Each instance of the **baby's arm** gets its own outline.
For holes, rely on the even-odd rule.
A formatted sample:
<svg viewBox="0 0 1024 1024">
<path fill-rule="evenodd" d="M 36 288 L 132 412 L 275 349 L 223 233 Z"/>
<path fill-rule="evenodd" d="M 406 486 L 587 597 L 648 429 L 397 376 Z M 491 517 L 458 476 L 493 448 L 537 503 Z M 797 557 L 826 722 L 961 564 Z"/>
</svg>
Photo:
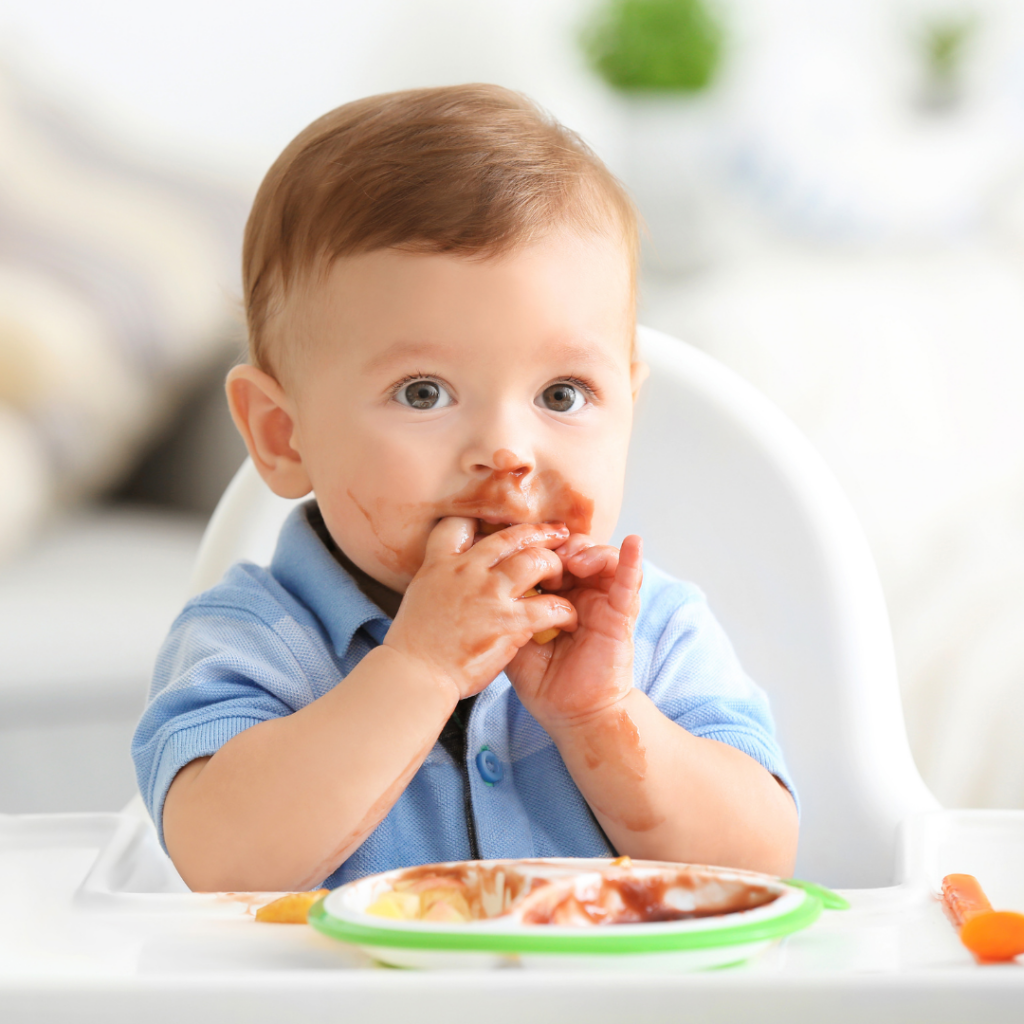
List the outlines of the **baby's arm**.
<svg viewBox="0 0 1024 1024">
<path fill-rule="evenodd" d="M 646 694 L 632 685 L 632 632 L 639 606 L 642 558 L 639 538 L 627 537 L 619 554 L 612 548 L 588 546 L 576 537 L 561 552 L 567 568 L 570 589 L 563 591 L 577 607 L 579 628 L 541 649 L 534 645 L 524 648 L 507 671 L 524 703 L 552 737 L 571 774 L 617 851 L 639 858 L 719 864 L 787 875 L 792 870 L 797 840 L 797 816 L 792 797 L 767 770 L 743 752 L 718 741 L 694 736 L 664 715 Z"/>
<path fill-rule="evenodd" d="M 643 692 L 634 688 L 614 711 L 604 711 L 588 721 L 551 730 L 565 763 L 616 850 L 636 858 L 734 866 L 787 877 L 792 872 L 797 842 L 797 815 L 791 795 L 763 767 L 746 754 L 724 743 L 692 735 L 665 716 Z"/>
<path fill-rule="evenodd" d="M 529 587 L 561 575 L 561 562 L 551 549 L 565 542 L 567 531 L 560 525 L 522 525 L 474 543 L 475 519 L 444 519 L 432 533 L 423 567 L 411 583 L 386 640 L 328 693 L 290 715 L 261 723 L 234 736 L 211 757 L 194 760 L 177 774 L 164 802 L 163 822 L 166 847 L 183 878 L 194 890 L 297 890 L 314 886 L 332 873 L 388 813 L 430 751 L 457 700 L 485 687 L 534 633 L 552 627 L 575 628 L 573 605 L 557 594 L 517 601 Z"/>
</svg>

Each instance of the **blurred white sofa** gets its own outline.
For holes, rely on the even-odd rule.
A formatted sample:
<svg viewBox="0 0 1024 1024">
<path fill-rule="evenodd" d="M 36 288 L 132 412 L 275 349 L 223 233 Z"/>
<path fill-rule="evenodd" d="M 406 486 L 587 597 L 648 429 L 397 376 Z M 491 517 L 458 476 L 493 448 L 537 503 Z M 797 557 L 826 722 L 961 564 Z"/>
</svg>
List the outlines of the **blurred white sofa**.
<svg viewBox="0 0 1024 1024">
<path fill-rule="evenodd" d="M 226 411 L 219 367 L 187 401 L 163 438 L 147 453 L 117 494 L 85 506 L 77 506 L 50 520 L 23 551 L 0 564 L 0 813 L 103 810 L 120 809 L 136 790 L 129 752 L 130 738 L 144 703 L 155 655 L 172 621 L 187 599 L 190 576 L 207 517 L 245 453 Z"/>
<path fill-rule="evenodd" d="M 89 508 L 52 523 L 30 547 L 0 572 L 0 804 L 0 812 L 112 810 L 124 805 L 136 787 L 128 751 L 131 735 L 142 708 L 155 652 L 186 595 L 188 577 L 205 520 L 194 514 L 127 506 Z"/>
<path fill-rule="evenodd" d="M 223 409 L 222 370 L 242 349 L 237 307 L 239 251 L 247 202 L 244 187 L 192 167 L 186 154 L 142 153 L 133 137 L 113 137 L 76 97 L 53 98 L 8 69 L 0 56 L 0 811 L 106 809 L 121 806 L 134 788 L 127 752 L 128 737 L 142 704 L 156 646 L 181 602 L 204 519 L 243 456 Z"/>
</svg>

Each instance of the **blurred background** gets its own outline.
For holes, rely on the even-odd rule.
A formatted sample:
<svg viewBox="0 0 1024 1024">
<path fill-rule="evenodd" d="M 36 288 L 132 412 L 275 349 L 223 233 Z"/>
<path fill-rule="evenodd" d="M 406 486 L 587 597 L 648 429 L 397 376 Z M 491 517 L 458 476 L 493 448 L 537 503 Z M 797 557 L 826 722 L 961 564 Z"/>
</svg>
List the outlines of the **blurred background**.
<svg viewBox="0 0 1024 1024">
<path fill-rule="evenodd" d="M 925 780 L 946 806 L 1024 807 L 1024 286 L 1024 5 L 1008 0 L 434 0 L 248 0 L 179 0 L 173 6 L 109 0 L 7 0 L 0 10 L 0 811 L 117 809 L 135 788 L 127 750 L 158 645 L 182 602 L 204 522 L 244 454 L 224 408 L 220 380 L 242 351 L 238 266 L 242 226 L 256 186 L 278 152 L 309 121 L 340 103 L 374 92 L 485 79 L 525 91 L 578 131 L 630 187 L 648 224 L 641 280 L 641 321 L 681 337 L 729 365 L 777 402 L 813 441 L 844 486 L 869 536 L 889 602 L 911 744 Z"/>
</svg>

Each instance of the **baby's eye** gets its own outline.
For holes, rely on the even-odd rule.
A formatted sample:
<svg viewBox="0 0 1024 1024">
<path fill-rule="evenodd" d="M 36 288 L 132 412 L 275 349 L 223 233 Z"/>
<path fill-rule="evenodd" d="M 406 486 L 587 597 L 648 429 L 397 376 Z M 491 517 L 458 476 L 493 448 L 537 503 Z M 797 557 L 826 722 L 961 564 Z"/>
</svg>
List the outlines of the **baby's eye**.
<svg viewBox="0 0 1024 1024">
<path fill-rule="evenodd" d="M 536 401 L 536 403 L 550 410 L 562 413 L 570 413 L 578 411 L 586 404 L 586 398 L 582 389 L 568 382 L 559 382 L 546 387 Z"/>
<path fill-rule="evenodd" d="M 428 379 L 419 379 L 400 385 L 395 395 L 396 399 L 402 404 L 418 410 L 432 410 L 445 407 L 451 403 L 451 396 L 445 387 L 436 380 Z"/>
</svg>

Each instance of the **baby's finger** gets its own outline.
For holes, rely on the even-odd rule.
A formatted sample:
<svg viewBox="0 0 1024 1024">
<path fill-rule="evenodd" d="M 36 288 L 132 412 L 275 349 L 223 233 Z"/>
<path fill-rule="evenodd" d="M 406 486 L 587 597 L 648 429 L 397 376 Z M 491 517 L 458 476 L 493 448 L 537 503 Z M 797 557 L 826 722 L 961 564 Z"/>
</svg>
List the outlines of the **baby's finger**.
<svg viewBox="0 0 1024 1024">
<path fill-rule="evenodd" d="M 476 528 L 476 519 L 452 516 L 440 519 L 429 535 L 425 551 L 424 563 L 435 561 L 440 557 L 461 554 L 472 547 Z"/>
<path fill-rule="evenodd" d="M 584 549 L 594 546 L 594 542 L 588 534 L 571 534 L 567 541 L 559 547 L 555 549 L 557 554 L 564 560 L 571 557 L 578 552 Z"/>
<path fill-rule="evenodd" d="M 532 637 L 552 629 L 572 632 L 576 630 L 578 622 L 576 609 L 567 599 L 553 594 L 540 594 L 535 596 L 523 597 L 516 601 L 515 607 L 523 627 Z"/>
<path fill-rule="evenodd" d="M 642 581 L 642 539 L 636 535 L 631 535 L 625 538 L 619 551 L 618 565 L 611 585 L 608 590 L 608 605 L 619 613 L 630 617 L 634 616 L 638 607 L 638 597 Z"/>
<path fill-rule="evenodd" d="M 558 556 L 547 547 L 532 546 L 517 552 L 497 565 L 494 570 L 509 579 L 512 597 L 520 597 L 529 589 L 544 584 L 545 589 L 556 590 L 562 586 L 562 563 Z"/>
<path fill-rule="evenodd" d="M 620 556 L 618 548 L 608 545 L 592 545 L 578 551 L 565 560 L 566 567 L 574 576 L 580 579 L 597 576 L 610 578 L 615 576 Z"/>
<path fill-rule="evenodd" d="M 474 556 L 484 559 L 491 568 L 523 549 L 534 546 L 552 549 L 565 542 L 569 535 L 568 529 L 561 523 L 541 523 L 539 524 L 520 524 L 506 528 L 492 535 L 483 537 L 474 547 Z"/>
</svg>

